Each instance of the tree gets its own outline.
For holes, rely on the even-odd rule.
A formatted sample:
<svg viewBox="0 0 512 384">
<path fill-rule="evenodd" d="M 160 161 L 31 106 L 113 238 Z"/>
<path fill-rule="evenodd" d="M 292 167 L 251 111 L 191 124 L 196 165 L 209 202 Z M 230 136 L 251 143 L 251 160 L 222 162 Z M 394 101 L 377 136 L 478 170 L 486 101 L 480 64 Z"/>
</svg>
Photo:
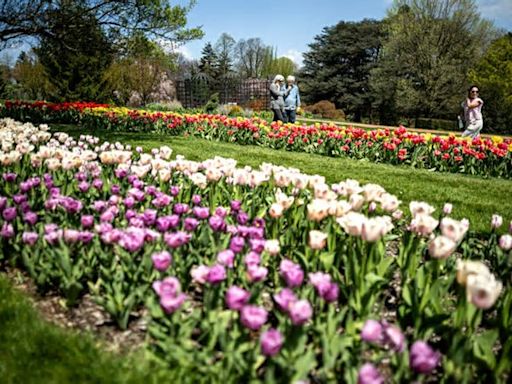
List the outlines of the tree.
<svg viewBox="0 0 512 384">
<path fill-rule="evenodd" d="M 17 98 L 34 100 L 39 99 L 45 99 L 51 96 L 54 90 L 45 69 L 37 57 L 33 52 L 22 52 L 19 57 L 12 71 L 13 72 L 13 76 L 17 84 Z"/>
<path fill-rule="evenodd" d="M 48 31 L 55 36 L 62 36 L 59 40 L 49 37 L 42 37 L 40 46 L 35 49 L 37 55 L 46 72 L 54 90 L 53 99 L 60 100 L 101 100 L 105 98 L 101 81 L 104 71 L 112 61 L 112 50 L 111 45 L 96 18 L 86 13 L 80 6 L 72 5 L 60 8 L 49 15 L 50 19 Z"/>
<path fill-rule="evenodd" d="M 477 64 L 469 73 L 469 79 L 471 83 L 477 84 L 480 89 L 481 95 L 484 100 L 484 107 L 485 129 L 489 129 L 492 131 L 511 132 L 510 126 L 512 119 L 512 32 L 496 40 L 492 43 L 482 59 Z"/>
<path fill-rule="evenodd" d="M 201 53 L 202 55 L 200 59 L 199 68 L 200 72 L 204 75 L 211 81 L 213 81 L 217 79 L 219 75 L 219 60 L 217 55 L 211 43 L 209 41 L 204 47 Z"/>
<path fill-rule="evenodd" d="M 0 43 L 6 44 L 21 39 L 29 37 L 37 40 L 54 41 L 66 40 L 67 30 L 66 25 L 73 29 L 76 24 L 86 20 L 96 20 L 98 27 L 102 30 L 114 41 L 119 41 L 122 36 L 126 37 L 140 32 L 151 39 L 159 38 L 165 40 L 180 42 L 202 37 L 202 32 L 200 28 L 186 28 L 187 14 L 195 4 L 195 0 L 189 1 L 187 5 L 171 5 L 169 1 L 155 0 L 63 0 L 59 1 L 37 0 L 2 0 L 0 7 Z M 71 6 L 81 10 L 73 14 L 69 14 L 62 28 L 56 29 L 53 20 L 53 15 Z M 73 49 L 73 44 L 67 47 Z"/>
<path fill-rule="evenodd" d="M 267 52 L 267 47 L 260 38 L 251 38 L 246 40 L 243 39 L 238 42 L 235 47 L 235 53 L 238 63 L 238 68 L 239 72 L 243 77 L 250 78 L 257 78 L 261 77 L 264 66 L 264 63 Z"/>
<path fill-rule="evenodd" d="M 373 98 L 369 88 L 370 72 L 376 65 L 380 50 L 383 36 L 382 23 L 378 21 L 366 19 L 360 22 L 340 22 L 334 26 L 324 28 L 323 33 L 315 37 L 315 41 L 309 45 L 310 50 L 304 55 L 304 66 L 301 74 L 303 93 L 307 102 L 316 102 L 322 100 L 326 100 L 334 102 L 336 106 L 353 115 L 355 121 L 360 121 L 363 116 L 370 116 Z"/>
<path fill-rule="evenodd" d="M 224 77 L 232 73 L 233 73 L 234 55 L 234 50 L 236 43 L 235 39 L 227 33 L 223 33 L 216 42 L 215 47 L 215 51 L 218 57 L 218 71 L 220 76 Z"/>
<path fill-rule="evenodd" d="M 150 102 L 153 95 L 157 93 L 160 85 L 167 76 L 170 69 L 175 66 L 174 58 L 166 54 L 162 48 L 157 44 L 149 40 L 142 33 L 137 33 L 125 41 L 123 50 L 106 71 L 103 78 L 115 97 L 122 104 L 126 104 L 132 96 L 137 96 L 140 100 L 140 104 L 145 105 Z"/>
<path fill-rule="evenodd" d="M 391 108 L 396 108 L 395 118 L 399 115 L 411 117 L 453 117 L 456 113 L 467 82 L 467 72 L 480 58 L 495 32 L 491 23 L 481 18 L 474 0 L 395 0 L 389 12 L 389 16 L 385 26 L 387 37 L 383 45 L 378 67 L 372 72 L 372 88 L 377 98 L 376 105 L 382 112 Z"/>
</svg>

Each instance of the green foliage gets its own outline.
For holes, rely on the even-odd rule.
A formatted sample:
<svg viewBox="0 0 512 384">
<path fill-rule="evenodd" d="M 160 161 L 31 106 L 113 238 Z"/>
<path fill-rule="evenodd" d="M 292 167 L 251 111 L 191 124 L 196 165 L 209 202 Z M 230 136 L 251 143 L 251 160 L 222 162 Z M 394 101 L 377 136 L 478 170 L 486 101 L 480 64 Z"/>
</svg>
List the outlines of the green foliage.
<svg viewBox="0 0 512 384">
<path fill-rule="evenodd" d="M 336 119 L 343 120 L 345 119 L 345 115 L 343 111 L 336 108 L 335 104 L 327 100 L 323 100 L 316 103 L 312 105 L 304 107 L 307 111 L 313 114 L 322 118 L 331 119 Z"/>
<path fill-rule="evenodd" d="M 296 72 L 297 68 L 296 64 L 292 60 L 287 57 L 277 57 L 277 50 L 271 47 L 267 47 L 265 55 L 263 67 L 261 77 L 272 77 L 278 74 L 282 75 L 286 78 L 287 76 L 292 75 Z"/>
<path fill-rule="evenodd" d="M 484 100 L 484 129 L 494 132 L 510 132 L 512 125 L 512 32 L 494 41 L 489 48 L 485 55 L 469 73 L 470 82 L 477 84 L 480 88 L 481 96 Z"/>
<path fill-rule="evenodd" d="M 385 29 L 387 37 L 383 46 L 378 67 L 372 71 L 372 87 L 376 97 L 376 106 L 380 109 L 381 123 L 390 123 L 397 120 L 397 116 L 402 115 L 413 117 L 454 117 L 464 96 L 467 80 L 466 73 L 479 58 L 491 38 L 495 33 L 491 23 L 481 18 L 474 0 L 395 0 L 385 24 Z"/>
<path fill-rule="evenodd" d="M 83 9 L 78 6 L 70 5 L 51 14 L 51 26 L 53 33 L 63 37 L 58 40 L 51 38 L 42 38 L 40 46 L 35 50 L 44 68 L 53 87 L 52 99 L 69 101 L 82 100 L 91 100 L 100 101 L 105 99 L 104 89 L 102 85 L 102 79 L 103 73 L 112 60 L 111 46 L 98 21 L 94 18 L 83 14 Z M 75 19 L 76 23 L 68 23 L 69 19 Z"/>
<path fill-rule="evenodd" d="M 235 72 L 233 71 L 234 59 L 234 49 L 236 42 L 234 38 L 227 33 L 223 33 L 216 42 L 215 47 L 215 51 L 218 57 L 218 73 L 220 77 L 225 77 Z"/>
<path fill-rule="evenodd" d="M 323 100 L 328 100 L 333 102 L 347 113 L 354 114 L 354 121 L 361 121 L 362 116 L 370 116 L 373 97 L 369 89 L 369 82 L 370 72 L 376 65 L 380 50 L 383 35 L 382 22 L 373 20 L 364 20 L 360 22 L 341 22 L 334 26 L 324 28 L 323 33 L 315 37 L 315 41 L 309 45 L 310 49 L 304 56 L 304 67 L 302 73 L 302 87 L 305 100 L 311 103 Z"/>
<path fill-rule="evenodd" d="M 422 118 L 417 118 L 415 122 L 415 127 L 418 128 L 447 131 L 453 131 L 458 130 L 457 122 L 455 119 L 451 120 L 436 119 Z"/>
<path fill-rule="evenodd" d="M 210 98 L 204 108 L 205 112 L 208 113 L 213 113 L 218 109 L 219 105 L 219 94 L 217 93 L 215 93 L 211 95 Z"/>
<path fill-rule="evenodd" d="M 13 69 L 13 76 L 17 83 L 16 97 L 20 99 L 41 100 L 49 98 L 54 91 L 54 89 L 45 69 L 37 57 L 33 55 L 22 52 L 19 57 Z"/>
<path fill-rule="evenodd" d="M 212 81 L 217 79 L 219 75 L 219 59 L 211 43 L 209 41 L 204 47 L 201 53 L 202 55 L 200 59 L 199 68 L 200 72 L 209 80 Z"/>
</svg>

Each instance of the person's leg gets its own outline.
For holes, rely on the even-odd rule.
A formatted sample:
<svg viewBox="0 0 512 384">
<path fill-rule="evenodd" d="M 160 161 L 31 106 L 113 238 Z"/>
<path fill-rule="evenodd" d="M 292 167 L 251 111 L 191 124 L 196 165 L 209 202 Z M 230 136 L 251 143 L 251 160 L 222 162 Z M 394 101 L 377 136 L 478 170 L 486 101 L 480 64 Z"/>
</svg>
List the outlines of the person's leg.
<svg viewBox="0 0 512 384">
<path fill-rule="evenodd" d="M 279 109 L 276 109 L 275 112 L 278 120 L 281 120 L 279 121 L 285 122 L 284 113 L 283 115 L 283 110 Z"/>
<path fill-rule="evenodd" d="M 288 122 L 294 124 L 296 121 L 296 110 L 288 110 L 287 113 Z"/>
<path fill-rule="evenodd" d="M 279 120 L 279 111 L 281 110 L 277 109 L 272 109 L 273 113 L 274 113 L 273 120 L 274 122 Z"/>
</svg>

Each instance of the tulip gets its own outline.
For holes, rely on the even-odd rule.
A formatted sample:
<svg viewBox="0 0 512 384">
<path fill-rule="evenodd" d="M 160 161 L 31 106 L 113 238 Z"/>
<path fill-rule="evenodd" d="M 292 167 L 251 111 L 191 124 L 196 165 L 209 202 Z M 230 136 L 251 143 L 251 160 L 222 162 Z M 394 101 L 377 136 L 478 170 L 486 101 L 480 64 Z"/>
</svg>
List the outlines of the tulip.
<svg viewBox="0 0 512 384">
<path fill-rule="evenodd" d="M 170 253 L 166 251 L 160 251 L 162 252 L 157 252 L 152 255 L 151 258 L 155 269 L 162 272 L 166 270 L 170 265 L 172 262 L 172 257 Z"/>
<path fill-rule="evenodd" d="M 443 214 L 445 215 L 449 215 L 451 214 L 453 209 L 453 205 L 450 203 L 445 203 L 443 207 Z"/>
<path fill-rule="evenodd" d="M 215 211 L 215 215 L 219 216 L 220 217 L 225 218 L 228 214 L 228 212 L 226 208 L 222 207 L 217 207 Z"/>
<path fill-rule="evenodd" d="M 441 358 L 441 354 L 437 351 L 433 350 L 428 344 L 422 341 L 416 341 L 411 347 L 410 352 L 409 363 L 411 368 L 416 372 L 422 374 L 430 374 L 439 364 Z"/>
<path fill-rule="evenodd" d="M 463 223 L 461 221 L 457 221 L 446 217 L 441 220 L 440 228 L 443 235 L 451 240 L 456 243 L 461 243 L 462 239 L 467 231 L 468 227 Z"/>
<path fill-rule="evenodd" d="M 438 225 L 439 221 L 435 219 L 431 216 L 424 214 L 416 214 L 410 224 L 410 229 L 411 231 L 423 236 L 427 236 L 431 234 Z"/>
<path fill-rule="evenodd" d="M 297 287 L 301 285 L 303 281 L 304 275 L 303 271 L 299 265 L 292 262 L 289 260 L 285 259 L 281 261 L 279 270 L 280 274 L 283 278 L 288 286 L 294 288 L 292 287 Z"/>
<path fill-rule="evenodd" d="M 346 233 L 352 236 L 361 236 L 362 232 L 363 226 L 367 219 L 364 215 L 356 212 L 350 212 L 345 215 L 335 220 L 339 224 Z"/>
<path fill-rule="evenodd" d="M 93 181 L 92 185 L 95 189 L 99 190 L 102 189 L 103 185 L 103 181 L 100 179 L 96 179 L 94 180 Z"/>
<path fill-rule="evenodd" d="M 24 221 L 30 225 L 33 226 L 37 222 L 38 218 L 37 214 L 31 211 L 28 211 L 24 213 Z"/>
<path fill-rule="evenodd" d="M 437 236 L 434 240 L 429 243 L 428 248 L 429 255 L 433 258 L 438 259 L 445 259 L 451 255 L 455 250 L 457 246 L 455 242 L 449 238 L 445 236 Z"/>
<path fill-rule="evenodd" d="M 255 238 L 249 240 L 250 247 L 253 252 L 260 254 L 265 250 L 265 244 L 266 244 L 265 240 L 261 239 L 257 239 Z"/>
<path fill-rule="evenodd" d="M 283 335 L 277 330 L 272 328 L 262 333 L 260 339 L 260 343 L 262 354 L 266 356 L 273 356 L 277 355 L 280 351 L 282 347 L 284 340 Z"/>
<path fill-rule="evenodd" d="M 221 232 L 225 231 L 226 227 L 226 224 L 223 217 L 216 215 L 214 215 L 209 218 L 209 224 L 213 231 L 217 232 Z"/>
<path fill-rule="evenodd" d="M 208 272 L 205 279 L 207 283 L 214 285 L 218 284 L 226 279 L 226 271 L 224 266 L 219 264 L 218 264 L 209 268 Z"/>
<path fill-rule="evenodd" d="M 380 322 L 375 320 L 370 319 L 365 322 L 362 329 L 361 334 L 361 339 L 366 342 L 375 343 L 382 342 L 383 338 L 383 328 Z"/>
<path fill-rule="evenodd" d="M 6 182 L 11 183 L 13 183 L 16 179 L 17 178 L 17 174 L 15 173 L 5 173 L 3 174 L 3 178 Z"/>
<path fill-rule="evenodd" d="M 17 216 L 17 212 L 15 207 L 6 207 L 2 213 L 2 215 L 3 219 L 8 222 L 12 222 L 16 217 Z"/>
<path fill-rule="evenodd" d="M 275 256 L 276 255 L 280 252 L 280 249 L 279 240 L 267 240 L 264 247 L 267 252 L 271 255 Z"/>
<path fill-rule="evenodd" d="M 292 324 L 297 325 L 302 325 L 306 323 L 312 316 L 313 312 L 312 308 L 310 304 L 307 300 L 298 300 L 298 301 L 291 303 L 289 307 L 288 313 L 292 322 Z"/>
<path fill-rule="evenodd" d="M 195 230 L 199 224 L 198 220 L 194 218 L 189 217 L 184 220 L 184 228 L 187 232 L 191 232 L 195 231 Z"/>
<path fill-rule="evenodd" d="M 164 311 L 168 314 L 174 313 L 176 311 L 181 307 L 187 298 L 186 294 L 181 293 L 175 296 L 169 296 L 165 295 L 160 298 L 160 305 Z"/>
<path fill-rule="evenodd" d="M 472 261 L 468 260 L 464 261 L 460 259 L 457 259 L 456 266 L 457 272 L 456 277 L 459 284 L 466 286 L 468 277 L 472 275 L 490 275 L 490 272 L 487 266 L 481 262 L 477 261 Z"/>
<path fill-rule="evenodd" d="M 405 337 L 401 330 L 397 327 L 389 324 L 384 324 L 384 342 L 390 346 L 390 348 L 398 352 L 402 352 L 405 347 Z"/>
<path fill-rule="evenodd" d="M 510 251 L 508 250 L 512 249 L 512 236 L 508 234 L 504 234 L 506 235 L 502 235 L 499 240 L 499 244 L 500 248 L 504 251 Z"/>
<path fill-rule="evenodd" d="M 38 233 L 34 232 L 24 232 L 22 236 L 22 242 L 26 244 L 32 246 L 37 242 L 39 236 Z"/>
<path fill-rule="evenodd" d="M 240 253 L 243 249 L 245 245 L 245 241 L 242 237 L 236 236 L 231 238 L 229 248 L 235 253 Z"/>
<path fill-rule="evenodd" d="M 309 247 L 315 250 L 320 250 L 324 248 L 326 244 L 327 236 L 327 234 L 323 232 L 315 230 L 313 230 L 309 232 Z"/>
<path fill-rule="evenodd" d="M 63 233 L 63 236 L 66 243 L 74 243 L 78 242 L 80 233 L 78 230 L 70 229 L 65 229 Z"/>
<path fill-rule="evenodd" d="M 418 215 L 423 215 L 430 216 L 435 210 L 435 208 L 428 204 L 424 202 L 412 201 L 409 206 L 412 216 L 414 217 Z"/>
<path fill-rule="evenodd" d="M 193 210 L 192 210 L 195 217 L 202 220 L 207 219 L 210 215 L 209 208 L 205 207 L 194 207 Z"/>
<path fill-rule="evenodd" d="M 157 281 L 153 282 L 152 287 L 155 292 L 160 296 L 175 296 L 179 293 L 181 289 L 181 285 L 178 279 L 174 277 L 167 277 L 161 281 Z"/>
<path fill-rule="evenodd" d="M 188 243 L 192 237 L 191 235 L 185 232 L 179 231 L 175 233 L 166 233 L 164 236 L 164 240 L 169 247 L 172 248 L 178 248 Z"/>
<path fill-rule="evenodd" d="M 85 181 L 83 181 L 78 184 L 78 188 L 80 192 L 85 193 L 89 190 L 90 184 Z"/>
<path fill-rule="evenodd" d="M 94 233 L 93 233 L 89 231 L 80 231 L 78 237 L 78 241 L 84 243 L 82 244 L 87 244 L 91 242 L 94 237 Z"/>
<path fill-rule="evenodd" d="M 283 206 L 277 203 L 274 203 L 270 206 L 269 211 L 269 215 L 273 218 L 277 218 L 282 216 L 283 214 Z"/>
<path fill-rule="evenodd" d="M 268 273 L 268 269 L 265 267 L 260 266 L 252 264 L 247 266 L 247 270 L 248 280 L 251 282 L 257 282 L 261 281 L 265 279 Z"/>
<path fill-rule="evenodd" d="M 258 306 L 252 305 L 246 305 L 241 308 L 240 314 L 240 318 L 241 322 L 245 327 L 255 331 L 260 329 L 266 322 L 268 317 L 267 311 L 263 308 Z"/>
<path fill-rule="evenodd" d="M 194 205 L 197 205 L 201 204 L 202 198 L 200 195 L 196 194 L 192 196 L 191 200 Z"/>
<path fill-rule="evenodd" d="M 241 209 L 241 202 L 236 200 L 232 200 L 230 203 L 230 207 L 232 211 L 237 212 Z"/>
<path fill-rule="evenodd" d="M 374 365 L 370 363 L 365 363 L 360 369 L 358 373 L 358 384 L 384 384 L 384 379 L 378 370 Z"/>
<path fill-rule="evenodd" d="M 502 226 L 503 222 L 503 220 L 502 216 L 495 214 L 493 216 L 492 214 L 491 225 L 492 229 L 497 229 Z"/>
<path fill-rule="evenodd" d="M 23 194 L 18 194 L 13 196 L 13 202 L 17 205 L 19 205 L 27 201 L 27 196 Z"/>
<path fill-rule="evenodd" d="M 232 250 L 228 249 L 223 251 L 222 251 L 217 254 L 217 262 L 220 264 L 233 269 L 235 254 Z"/>
<path fill-rule="evenodd" d="M 12 224 L 5 222 L 2 226 L 0 232 L 0 237 L 7 239 L 12 238 L 14 235 L 14 229 L 12 225 Z"/>
<path fill-rule="evenodd" d="M 83 228 L 89 228 L 93 227 L 94 223 L 94 217 L 91 215 L 82 215 L 81 220 L 81 224 Z"/>
<path fill-rule="evenodd" d="M 251 294 L 247 291 L 237 286 L 231 286 L 226 293 L 225 299 L 227 307 L 232 310 L 239 310 L 245 305 L 246 305 L 250 298 Z"/>
<path fill-rule="evenodd" d="M 249 220 L 249 216 L 246 212 L 240 211 L 239 211 L 236 216 L 237 223 L 241 225 L 246 225 Z"/>
<path fill-rule="evenodd" d="M 273 296 L 274 300 L 277 304 L 280 310 L 284 312 L 288 312 L 290 305 L 294 303 L 298 300 L 296 296 L 292 290 L 288 288 L 283 288 L 280 292 L 274 295 Z"/>
<path fill-rule="evenodd" d="M 208 267 L 204 265 L 198 265 L 200 266 L 195 266 L 192 268 L 190 273 L 193 281 L 200 284 L 204 284 L 206 281 L 207 276 L 209 272 L 209 267 Z"/>
<path fill-rule="evenodd" d="M 468 301 L 473 303 L 477 307 L 481 309 L 488 309 L 492 307 L 501 293 L 503 287 L 501 281 L 495 279 L 494 275 L 490 274 L 475 274 L 467 276 L 466 291 Z"/>
</svg>

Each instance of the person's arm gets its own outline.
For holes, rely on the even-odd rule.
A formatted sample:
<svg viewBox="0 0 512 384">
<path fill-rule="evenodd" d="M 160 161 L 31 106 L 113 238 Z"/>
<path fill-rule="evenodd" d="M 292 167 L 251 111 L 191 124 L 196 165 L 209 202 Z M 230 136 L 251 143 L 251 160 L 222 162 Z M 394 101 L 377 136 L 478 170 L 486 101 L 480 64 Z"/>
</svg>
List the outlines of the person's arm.
<svg viewBox="0 0 512 384">
<path fill-rule="evenodd" d="M 297 107 L 298 109 L 301 105 L 300 94 L 298 86 L 297 89 L 297 99 L 296 97 L 297 103 Z"/>
<path fill-rule="evenodd" d="M 275 83 L 274 83 L 270 85 L 269 89 L 272 95 L 277 98 L 278 97 L 282 94 L 279 89 L 280 88 L 276 87 Z"/>
<path fill-rule="evenodd" d="M 468 99 L 466 104 L 469 109 L 473 109 L 477 107 L 482 104 L 483 104 L 483 101 L 480 99 L 478 98 L 474 100 L 473 101 L 469 99 Z"/>
</svg>

